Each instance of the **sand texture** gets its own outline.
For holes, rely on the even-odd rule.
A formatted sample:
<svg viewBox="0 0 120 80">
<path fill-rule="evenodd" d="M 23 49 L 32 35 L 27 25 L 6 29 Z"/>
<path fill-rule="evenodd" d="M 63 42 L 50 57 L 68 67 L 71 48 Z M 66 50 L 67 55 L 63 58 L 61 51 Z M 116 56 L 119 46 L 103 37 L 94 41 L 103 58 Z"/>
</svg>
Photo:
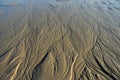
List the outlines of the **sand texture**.
<svg viewBox="0 0 120 80">
<path fill-rule="evenodd" d="M 0 0 L 0 80 L 120 80 L 120 0 Z"/>
</svg>

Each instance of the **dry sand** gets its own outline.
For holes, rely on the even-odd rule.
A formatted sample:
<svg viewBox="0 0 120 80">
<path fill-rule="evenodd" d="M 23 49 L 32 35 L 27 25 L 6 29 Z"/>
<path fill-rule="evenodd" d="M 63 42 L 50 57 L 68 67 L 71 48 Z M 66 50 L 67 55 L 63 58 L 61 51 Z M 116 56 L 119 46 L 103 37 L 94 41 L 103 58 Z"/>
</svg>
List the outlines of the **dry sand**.
<svg viewBox="0 0 120 80">
<path fill-rule="evenodd" d="M 0 80 L 120 80 L 120 0 L 0 0 Z"/>
</svg>

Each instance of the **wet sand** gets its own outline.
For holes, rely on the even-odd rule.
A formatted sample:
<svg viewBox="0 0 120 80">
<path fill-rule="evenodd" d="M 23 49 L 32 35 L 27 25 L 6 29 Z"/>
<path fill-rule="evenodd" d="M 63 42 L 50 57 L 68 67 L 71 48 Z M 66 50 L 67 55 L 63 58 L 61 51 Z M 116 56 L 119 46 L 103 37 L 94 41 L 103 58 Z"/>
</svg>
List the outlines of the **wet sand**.
<svg viewBox="0 0 120 80">
<path fill-rule="evenodd" d="M 119 80 L 120 78 L 120 0 L 16 0 L 0 0 L 0 80 Z"/>
</svg>

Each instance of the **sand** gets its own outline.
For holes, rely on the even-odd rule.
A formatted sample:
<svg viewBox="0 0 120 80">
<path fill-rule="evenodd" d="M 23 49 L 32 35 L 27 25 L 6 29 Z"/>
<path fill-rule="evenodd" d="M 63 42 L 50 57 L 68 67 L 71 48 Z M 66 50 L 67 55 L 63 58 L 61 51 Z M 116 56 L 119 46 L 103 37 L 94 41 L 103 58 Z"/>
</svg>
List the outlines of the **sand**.
<svg viewBox="0 0 120 80">
<path fill-rule="evenodd" d="M 120 0 L 0 0 L 0 80 L 120 80 Z"/>
</svg>

